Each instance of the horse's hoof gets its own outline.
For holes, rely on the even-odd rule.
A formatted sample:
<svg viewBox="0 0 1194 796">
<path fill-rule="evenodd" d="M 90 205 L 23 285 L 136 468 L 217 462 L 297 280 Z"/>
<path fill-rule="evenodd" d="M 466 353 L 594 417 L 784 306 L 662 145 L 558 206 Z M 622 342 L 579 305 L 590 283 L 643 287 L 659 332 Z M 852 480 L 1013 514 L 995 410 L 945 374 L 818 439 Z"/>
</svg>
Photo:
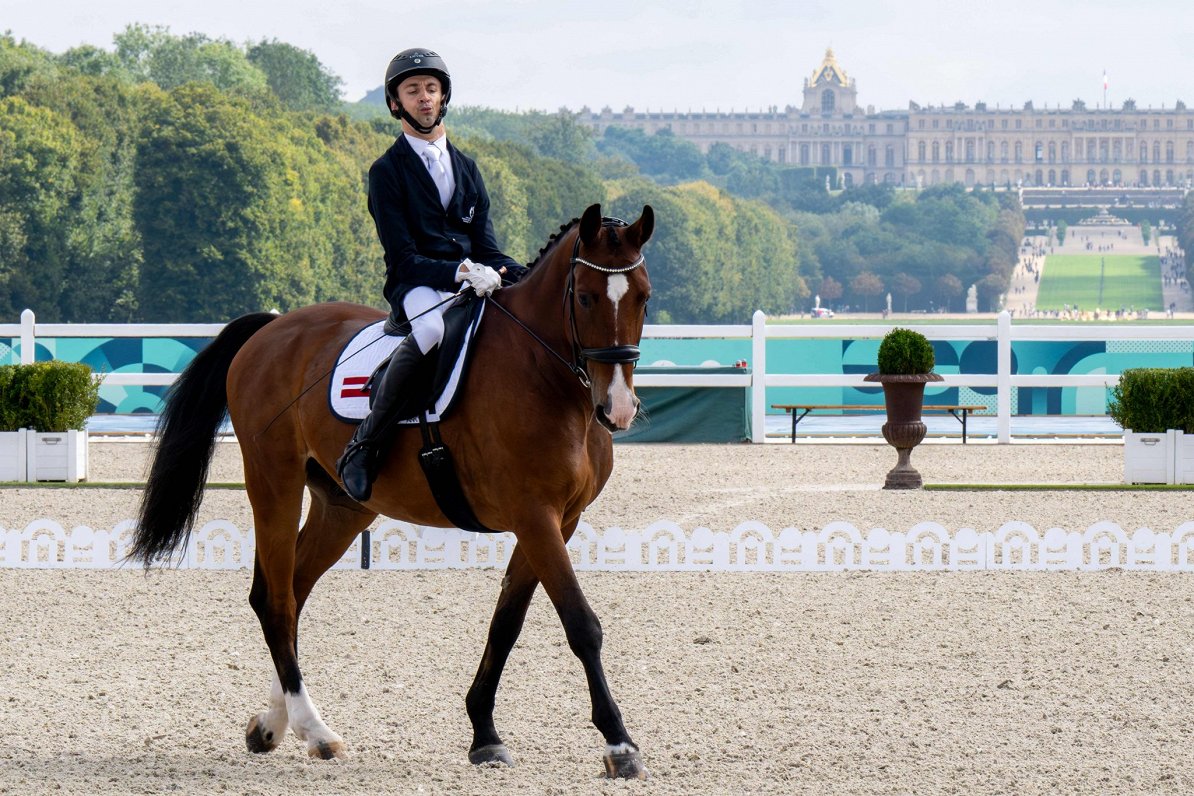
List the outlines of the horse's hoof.
<svg viewBox="0 0 1194 796">
<path fill-rule="evenodd" d="M 263 731 L 259 714 L 252 717 L 248 723 L 245 738 L 248 751 L 257 754 L 270 752 L 276 748 L 280 742 L 279 734 L 271 731 Z"/>
<path fill-rule="evenodd" d="M 469 762 L 476 765 L 488 765 L 492 766 L 503 765 L 509 767 L 514 767 L 513 758 L 504 744 L 490 744 L 471 750 L 468 756 Z"/>
<path fill-rule="evenodd" d="M 344 759 L 347 755 L 343 741 L 322 741 L 308 747 L 308 753 L 310 757 L 326 760 L 337 759 Z"/>
<path fill-rule="evenodd" d="M 628 751 L 607 752 L 604 757 L 606 776 L 612 779 L 633 779 L 646 780 L 649 774 L 642 762 L 641 756 L 638 750 L 632 749 Z"/>
</svg>

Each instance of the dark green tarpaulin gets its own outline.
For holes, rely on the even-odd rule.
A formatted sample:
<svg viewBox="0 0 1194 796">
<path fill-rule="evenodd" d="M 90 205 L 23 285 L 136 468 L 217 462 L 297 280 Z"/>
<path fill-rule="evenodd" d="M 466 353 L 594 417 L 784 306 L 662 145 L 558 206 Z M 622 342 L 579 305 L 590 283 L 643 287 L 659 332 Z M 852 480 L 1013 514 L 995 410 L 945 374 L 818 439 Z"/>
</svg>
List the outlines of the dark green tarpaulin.
<svg viewBox="0 0 1194 796">
<path fill-rule="evenodd" d="M 751 434 L 747 387 L 636 387 L 636 392 L 643 406 L 639 416 L 629 430 L 613 434 L 616 442 L 740 442 L 750 440 Z M 747 369 L 728 367 L 685 368 L 681 367 L 640 367 L 635 374 L 749 374 Z"/>
</svg>

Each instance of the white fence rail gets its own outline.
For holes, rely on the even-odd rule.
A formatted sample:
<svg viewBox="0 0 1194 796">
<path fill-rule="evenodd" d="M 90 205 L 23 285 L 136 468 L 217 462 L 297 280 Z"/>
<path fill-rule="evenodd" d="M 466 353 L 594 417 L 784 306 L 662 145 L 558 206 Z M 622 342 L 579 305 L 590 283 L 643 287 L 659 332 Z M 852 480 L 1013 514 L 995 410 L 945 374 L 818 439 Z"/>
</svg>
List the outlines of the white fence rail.
<svg viewBox="0 0 1194 796">
<path fill-rule="evenodd" d="M 757 311 L 750 325 L 647 325 L 644 330 L 644 339 L 742 339 L 751 341 L 751 372 L 711 374 L 639 374 L 635 385 L 647 387 L 751 387 L 752 442 L 765 441 L 766 387 L 868 387 L 860 374 L 806 374 L 772 373 L 767 370 L 766 341 L 782 339 L 879 339 L 897 323 L 845 325 L 833 324 L 767 324 L 765 313 Z M 995 374 L 944 374 L 943 387 L 996 388 L 997 442 L 1011 442 L 1011 401 L 1012 387 L 1109 387 L 1118 383 L 1118 374 L 1047 375 L 1011 373 L 1011 348 L 1013 340 L 1141 340 L 1194 341 L 1194 325 L 1162 325 L 1134 326 L 1126 323 L 1091 326 L 1074 325 L 1012 324 L 1009 313 L 1001 312 L 994 323 L 943 325 L 897 324 L 920 332 L 932 340 L 985 340 L 997 342 L 997 368 Z M 220 324 L 37 324 L 32 310 L 23 311 L 20 324 L 0 324 L 0 337 L 21 338 L 21 362 L 33 362 L 37 337 L 213 337 L 224 327 Z M 166 373 L 103 374 L 104 384 L 158 386 L 171 384 L 178 374 Z"/>
<path fill-rule="evenodd" d="M 1035 571 L 1095 571 L 1115 568 L 1159 572 L 1194 572 L 1194 522 L 1184 522 L 1171 532 L 1140 528 L 1130 534 L 1113 522 L 1099 522 L 1080 532 L 1051 527 L 1042 533 L 1026 522 L 1006 522 L 993 532 L 962 528 L 952 532 L 936 522 L 920 522 L 905 532 L 875 528 L 864 532 L 848 522 L 833 522 L 816 531 L 788 527 L 776 532 L 757 521 L 743 522 L 727 533 L 702 527 L 687 531 L 675 522 L 660 520 L 640 530 L 607 529 L 601 533 L 583 521 L 567 546 L 575 568 L 582 571 L 674 572 L 685 571 L 728 572 L 951 571 L 998 570 Z M 356 540 L 334 567 L 341 569 L 429 570 L 506 567 L 516 543 L 512 534 L 474 534 L 454 529 L 426 528 L 390 519 Z M 68 530 L 52 520 L 42 518 L 19 530 L 0 529 L 0 567 L 50 569 L 105 569 L 137 566 L 123 561 L 131 543 L 134 521 L 128 519 L 105 531 L 82 526 Z M 219 519 L 197 529 L 175 566 L 200 569 L 241 569 L 253 566 L 254 549 L 252 529 L 241 530 Z"/>
</svg>

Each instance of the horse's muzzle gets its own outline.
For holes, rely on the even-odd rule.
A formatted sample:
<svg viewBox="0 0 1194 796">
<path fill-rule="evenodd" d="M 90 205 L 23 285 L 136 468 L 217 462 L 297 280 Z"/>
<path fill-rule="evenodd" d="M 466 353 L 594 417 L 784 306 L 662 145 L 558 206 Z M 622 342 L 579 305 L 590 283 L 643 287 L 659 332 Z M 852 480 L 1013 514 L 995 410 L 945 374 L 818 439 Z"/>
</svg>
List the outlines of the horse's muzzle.
<svg viewBox="0 0 1194 796">
<path fill-rule="evenodd" d="M 638 414 L 641 407 L 641 401 L 636 397 L 633 398 L 633 412 L 624 424 L 615 422 L 609 413 L 607 405 L 603 403 L 596 406 L 596 415 L 598 420 L 604 428 L 611 433 L 628 429 L 633 423 Z"/>
</svg>

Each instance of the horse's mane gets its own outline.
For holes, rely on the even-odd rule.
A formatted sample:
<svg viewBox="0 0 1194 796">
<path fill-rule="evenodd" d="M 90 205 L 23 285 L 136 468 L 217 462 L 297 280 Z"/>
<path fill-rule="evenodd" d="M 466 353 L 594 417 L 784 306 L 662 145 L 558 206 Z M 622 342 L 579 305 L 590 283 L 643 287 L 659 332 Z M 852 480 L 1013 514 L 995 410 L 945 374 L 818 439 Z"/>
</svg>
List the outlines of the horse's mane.
<svg viewBox="0 0 1194 796">
<path fill-rule="evenodd" d="M 532 269 L 545 259 L 546 254 L 556 246 L 566 233 L 579 223 L 580 218 L 576 217 L 560 226 L 559 230 L 551 234 L 532 262 L 527 263 L 527 268 Z"/>
<path fill-rule="evenodd" d="M 547 254 L 552 251 L 564 236 L 579 223 L 581 219 L 577 217 L 561 225 L 559 230 L 550 235 L 549 239 L 540 250 L 532 262 L 527 263 L 527 268 L 532 269 L 544 260 Z M 609 219 L 603 219 L 602 229 L 606 230 L 610 245 L 616 247 L 620 242 L 617 226 L 605 223 Z M 621 227 L 626 225 L 622 222 L 617 222 Z"/>
</svg>

